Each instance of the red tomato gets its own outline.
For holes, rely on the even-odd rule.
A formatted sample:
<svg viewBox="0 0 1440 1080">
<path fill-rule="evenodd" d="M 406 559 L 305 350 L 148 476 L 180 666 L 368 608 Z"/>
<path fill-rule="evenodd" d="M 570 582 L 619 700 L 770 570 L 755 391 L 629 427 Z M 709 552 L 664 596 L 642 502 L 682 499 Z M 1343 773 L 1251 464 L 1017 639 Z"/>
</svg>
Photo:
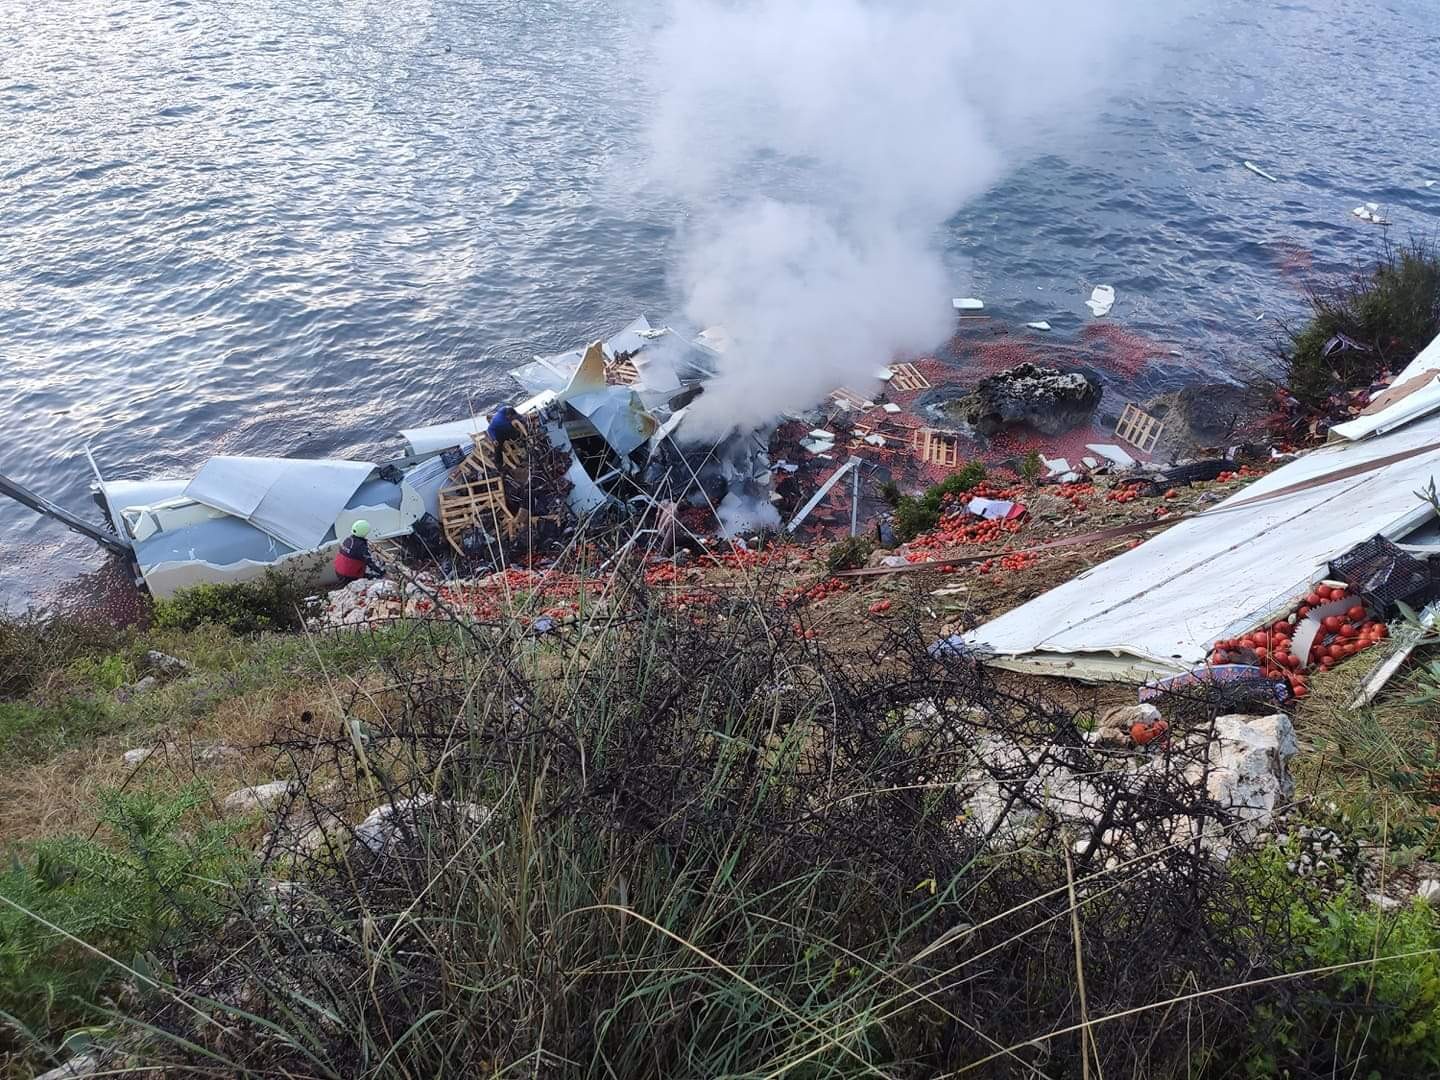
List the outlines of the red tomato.
<svg viewBox="0 0 1440 1080">
<path fill-rule="evenodd" d="M 1381 623 L 1376 630 L 1376 636 L 1377 640 L 1383 640 L 1388 637 L 1388 627 Z"/>
<path fill-rule="evenodd" d="M 1360 622 L 1364 620 L 1365 616 L 1365 608 L 1361 605 L 1357 605 L 1350 608 L 1346 613 L 1347 617 L 1354 622 Z"/>
<path fill-rule="evenodd" d="M 1336 615 L 1331 615 L 1323 618 L 1322 625 L 1325 630 L 1333 633 L 1339 630 L 1342 624 L 1342 619 Z"/>
<path fill-rule="evenodd" d="M 1297 612 L 1297 616 L 1302 619 L 1309 615 L 1311 610 L 1311 606 L 1307 604 L 1299 607 Z"/>
<path fill-rule="evenodd" d="M 1354 638 L 1359 633 L 1356 627 L 1353 623 L 1346 622 L 1341 625 L 1338 631 L 1339 635 L 1343 638 Z"/>
<path fill-rule="evenodd" d="M 1294 697 L 1298 699 L 1305 698 L 1308 694 L 1308 689 L 1303 685 L 1297 685 L 1292 688 L 1291 692 Z"/>
<path fill-rule="evenodd" d="M 1257 657 L 1263 661 L 1269 658 L 1270 654 L 1270 650 L 1264 646 L 1260 646 L 1256 650 Z"/>
<path fill-rule="evenodd" d="M 1320 605 L 1323 601 L 1322 595 L 1317 591 L 1308 594 L 1305 598 L 1305 603 L 1312 607 Z"/>
<path fill-rule="evenodd" d="M 1320 660 L 1320 664 L 1322 668 L 1327 670 L 1333 667 L 1335 660 L 1331 655 L 1325 655 Z"/>
</svg>

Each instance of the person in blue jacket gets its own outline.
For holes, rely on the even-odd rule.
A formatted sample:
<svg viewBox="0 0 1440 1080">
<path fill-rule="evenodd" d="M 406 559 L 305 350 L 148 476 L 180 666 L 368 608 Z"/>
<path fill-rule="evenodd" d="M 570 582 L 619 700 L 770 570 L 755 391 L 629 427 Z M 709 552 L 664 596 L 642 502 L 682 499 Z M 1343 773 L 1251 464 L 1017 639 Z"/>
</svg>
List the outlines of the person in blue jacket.
<svg viewBox="0 0 1440 1080">
<path fill-rule="evenodd" d="M 505 442 L 514 439 L 523 439 L 526 434 L 524 424 L 516 410 L 511 405 L 503 405 L 496 411 L 487 428 L 487 436 L 495 444 L 497 451 L 502 450 Z"/>
</svg>

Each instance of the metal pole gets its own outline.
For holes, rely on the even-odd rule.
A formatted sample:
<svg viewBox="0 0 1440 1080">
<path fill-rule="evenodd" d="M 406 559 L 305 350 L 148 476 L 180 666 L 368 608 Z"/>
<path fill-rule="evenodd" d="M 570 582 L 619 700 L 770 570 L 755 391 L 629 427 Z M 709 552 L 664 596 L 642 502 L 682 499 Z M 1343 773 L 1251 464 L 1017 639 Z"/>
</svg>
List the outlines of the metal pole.
<svg viewBox="0 0 1440 1080">
<path fill-rule="evenodd" d="M 857 536 L 859 499 L 861 472 L 861 466 L 857 465 L 855 469 L 852 493 L 852 504 L 850 528 L 849 536 L 853 537 Z"/>
<path fill-rule="evenodd" d="M 121 554 L 130 554 L 131 546 L 114 534 L 93 525 L 0 473 L 0 495 L 6 495 L 42 515 L 54 519 L 111 551 Z"/>
</svg>

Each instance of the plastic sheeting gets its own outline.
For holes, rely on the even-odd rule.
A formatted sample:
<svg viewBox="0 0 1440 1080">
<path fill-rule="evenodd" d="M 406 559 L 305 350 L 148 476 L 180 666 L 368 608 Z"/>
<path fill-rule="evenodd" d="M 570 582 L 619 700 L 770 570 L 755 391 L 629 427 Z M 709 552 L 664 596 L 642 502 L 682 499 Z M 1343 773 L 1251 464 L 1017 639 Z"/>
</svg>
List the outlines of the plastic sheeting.
<svg viewBox="0 0 1440 1080">
<path fill-rule="evenodd" d="M 329 459 L 311 460 L 253 457 L 216 457 L 207 462 L 186 487 L 185 496 L 249 522 L 257 528 L 298 550 L 318 548 L 331 532 L 337 518 L 376 467 L 371 463 Z"/>
</svg>

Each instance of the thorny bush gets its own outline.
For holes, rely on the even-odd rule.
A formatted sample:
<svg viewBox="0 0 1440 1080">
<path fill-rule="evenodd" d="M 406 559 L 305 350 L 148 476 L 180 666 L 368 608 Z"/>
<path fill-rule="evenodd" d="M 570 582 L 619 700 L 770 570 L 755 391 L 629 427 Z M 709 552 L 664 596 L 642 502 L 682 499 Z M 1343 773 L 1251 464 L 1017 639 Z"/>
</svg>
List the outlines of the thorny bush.
<svg viewBox="0 0 1440 1080">
<path fill-rule="evenodd" d="M 777 611 L 778 582 L 757 581 L 753 595 L 722 594 L 711 608 L 676 610 L 637 581 L 617 588 L 586 624 L 537 637 L 512 624 L 415 623 L 406 661 L 353 696 L 350 723 L 318 735 L 304 722 L 272 745 L 280 769 L 303 779 L 262 846 L 266 872 L 237 902 L 223 935 L 170 957 L 177 995 L 157 1000 L 132 1051 L 151 1064 L 198 1062 L 268 1076 L 933 1076 L 969 1069 L 974 1076 L 1080 1077 L 1081 1018 L 1100 1023 L 1090 1048 L 1106 1076 L 1223 1075 L 1257 1003 L 1282 1000 L 1273 985 L 1150 1008 L 1173 997 L 1270 973 L 1272 957 L 1287 954 L 1284 883 L 1229 873 L 1191 837 L 1190 825 L 1225 831 L 1229 823 L 1184 770 L 1196 763 L 1178 739 L 1138 769 L 1111 766 L 1081 735 L 1087 716 L 1001 684 L 968 660 L 931 656 L 917 627 L 899 628 L 872 656 L 833 656 Z M 1087 1009 L 1082 1018 L 1067 877 L 1073 872 Z M 1191 724 L 1213 722 L 1215 708 L 1190 702 Z"/>
</svg>

